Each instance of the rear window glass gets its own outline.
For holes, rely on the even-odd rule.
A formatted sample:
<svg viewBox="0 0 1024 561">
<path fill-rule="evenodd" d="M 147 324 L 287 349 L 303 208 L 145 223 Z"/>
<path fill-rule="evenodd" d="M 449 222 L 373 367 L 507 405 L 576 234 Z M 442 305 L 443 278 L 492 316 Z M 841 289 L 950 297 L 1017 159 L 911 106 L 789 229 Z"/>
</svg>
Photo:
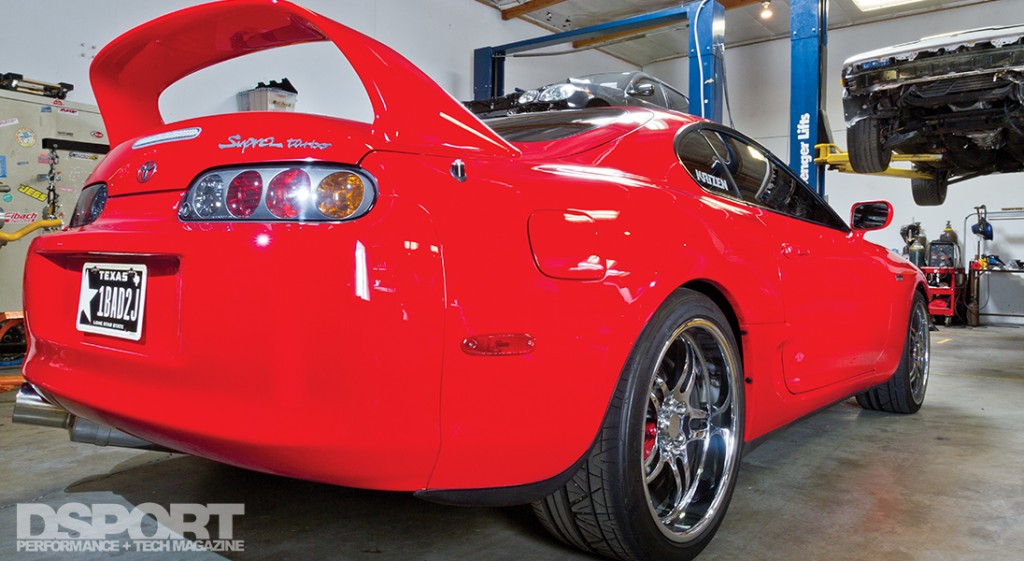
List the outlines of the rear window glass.
<svg viewBox="0 0 1024 561">
<path fill-rule="evenodd" d="M 506 140 L 512 142 L 540 142 L 556 140 L 583 133 L 617 121 L 628 112 L 620 109 L 596 108 L 574 111 L 557 111 L 523 114 L 486 120 L 486 124 Z"/>
</svg>

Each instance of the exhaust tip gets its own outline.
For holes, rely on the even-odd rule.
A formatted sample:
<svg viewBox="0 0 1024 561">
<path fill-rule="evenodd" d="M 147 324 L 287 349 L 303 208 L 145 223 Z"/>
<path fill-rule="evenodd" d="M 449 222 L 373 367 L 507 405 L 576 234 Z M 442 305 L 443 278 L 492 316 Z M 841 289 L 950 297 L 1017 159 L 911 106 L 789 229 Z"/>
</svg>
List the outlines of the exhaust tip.
<svg viewBox="0 0 1024 561">
<path fill-rule="evenodd" d="M 72 418 L 71 414 L 60 406 L 51 403 L 41 396 L 31 383 L 25 382 L 21 387 L 16 397 L 12 421 L 15 423 L 66 429 L 70 426 Z"/>
</svg>

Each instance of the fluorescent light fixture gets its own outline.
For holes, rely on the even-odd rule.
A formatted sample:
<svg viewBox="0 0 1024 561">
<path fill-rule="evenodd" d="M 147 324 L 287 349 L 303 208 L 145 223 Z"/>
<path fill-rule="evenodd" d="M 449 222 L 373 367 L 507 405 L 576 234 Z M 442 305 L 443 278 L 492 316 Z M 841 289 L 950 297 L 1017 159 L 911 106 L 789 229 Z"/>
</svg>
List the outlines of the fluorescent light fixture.
<svg viewBox="0 0 1024 561">
<path fill-rule="evenodd" d="M 854 4 L 863 12 L 876 10 L 914 3 L 922 1 L 923 0 L 853 0 Z"/>
</svg>

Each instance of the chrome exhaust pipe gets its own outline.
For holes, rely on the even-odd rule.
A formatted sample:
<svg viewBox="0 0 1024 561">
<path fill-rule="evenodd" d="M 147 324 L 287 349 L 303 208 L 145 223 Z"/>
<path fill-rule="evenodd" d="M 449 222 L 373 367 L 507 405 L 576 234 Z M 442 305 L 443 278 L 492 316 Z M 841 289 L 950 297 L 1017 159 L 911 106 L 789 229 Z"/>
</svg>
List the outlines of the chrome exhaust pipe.
<svg viewBox="0 0 1024 561">
<path fill-rule="evenodd" d="M 21 387 L 16 397 L 12 419 L 15 423 L 67 429 L 71 441 L 102 446 L 110 446 L 172 452 L 168 449 L 120 431 L 74 415 L 61 407 L 45 399 L 32 384 L 26 382 Z"/>
<path fill-rule="evenodd" d="M 74 417 L 68 430 L 72 442 L 86 443 L 101 446 L 107 446 L 171 452 L 171 450 L 123 432 L 80 417 Z"/>
<path fill-rule="evenodd" d="M 16 397 L 12 421 L 16 423 L 59 428 L 70 428 L 73 415 L 61 407 L 51 403 L 41 396 L 31 384 L 26 382 L 21 387 Z"/>
</svg>

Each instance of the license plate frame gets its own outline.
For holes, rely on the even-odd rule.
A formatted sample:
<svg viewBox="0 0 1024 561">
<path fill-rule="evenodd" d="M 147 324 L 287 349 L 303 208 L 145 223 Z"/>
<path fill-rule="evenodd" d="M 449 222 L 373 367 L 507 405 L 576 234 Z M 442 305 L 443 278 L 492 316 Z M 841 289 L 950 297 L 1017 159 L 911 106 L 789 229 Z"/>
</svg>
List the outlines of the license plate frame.
<svg viewBox="0 0 1024 561">
<path fill-rule="evenodd" d="M 87 262 L 82 265 L 81 283 L 78 307 L 76 315 L 76 327 L 79 331 L 135 341 L 139 341 L 142 336 L 148 279 L 148 267 L 143 264 Z"/>
</svg>

